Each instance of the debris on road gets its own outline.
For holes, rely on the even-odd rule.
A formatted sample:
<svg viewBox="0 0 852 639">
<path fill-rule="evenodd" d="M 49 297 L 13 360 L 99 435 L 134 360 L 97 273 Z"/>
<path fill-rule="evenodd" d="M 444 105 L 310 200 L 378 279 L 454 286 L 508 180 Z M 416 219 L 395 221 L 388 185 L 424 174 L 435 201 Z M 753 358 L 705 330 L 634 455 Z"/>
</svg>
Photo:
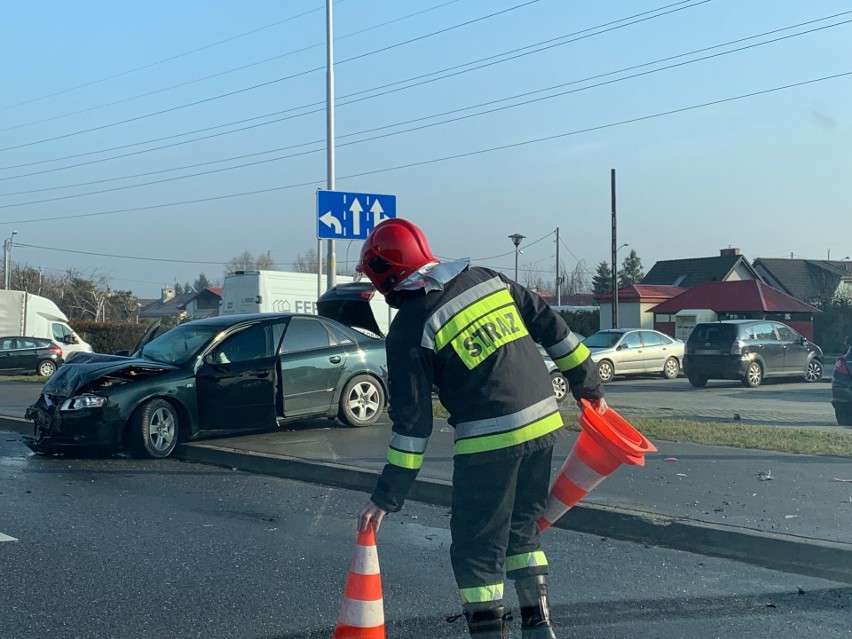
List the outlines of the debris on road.
<svg viewBox="0 0 852 639">
<path fill-rule="evenodd" d="M 771 470 L 764 473 L 763 471 L 759 472 L 757 476 L 760 481 L 766 481 L 775 479 L 771 476 Z"/>
</svg>

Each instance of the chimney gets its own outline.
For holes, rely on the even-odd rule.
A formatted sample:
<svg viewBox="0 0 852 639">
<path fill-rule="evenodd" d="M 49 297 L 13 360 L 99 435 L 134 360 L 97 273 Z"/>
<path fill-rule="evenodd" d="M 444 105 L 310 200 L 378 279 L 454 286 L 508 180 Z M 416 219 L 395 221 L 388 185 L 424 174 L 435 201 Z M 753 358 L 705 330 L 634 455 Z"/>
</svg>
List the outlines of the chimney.
<svg viewBox="0 0 852 639">
<path fill-rule="evenodd" d="M 172 287 L 166 287 L 162 289 L 161 303 L 165 303 L 174 298 L 175 296 L 175 289 Z"/>
<path fill-rule="evenodd" d="M 740 248 L 734 248 L 730 247 L 725 249 L 720 249 L 720 256 L 733 256 L 740 255 Z"/>
</svg>

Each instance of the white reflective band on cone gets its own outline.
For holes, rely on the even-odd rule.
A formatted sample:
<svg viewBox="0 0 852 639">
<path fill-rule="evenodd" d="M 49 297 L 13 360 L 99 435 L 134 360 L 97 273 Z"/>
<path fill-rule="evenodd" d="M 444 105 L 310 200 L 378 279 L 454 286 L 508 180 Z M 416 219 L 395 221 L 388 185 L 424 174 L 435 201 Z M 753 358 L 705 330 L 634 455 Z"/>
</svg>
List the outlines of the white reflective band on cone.
<svg viewBox="0 0 852 639">
<path fill-rule="evenodd" d="M 367 546 L 357 545 L 357 549 L 353 556 L 350 566 L 350 572 L 367 575 L 378 574 L 380 571 L 377 550 L 376 546 Z"/>
<path fill-rule="evenodd" d="M 583 462 L 578 457 L 574 456 L 567 459 L 561 471 L 573 484 L 585 492 L 589 492 L 600 484 L 606 476 L 601 475 Z"/>
<path fill-rule="evenodd" d="M 371 601 L 367 601 L 344 599 L 341 608 L 338 623 L 360 628 L 367 628 L 384 625 L 383 604 L 383 600 Z"/>
</svg>

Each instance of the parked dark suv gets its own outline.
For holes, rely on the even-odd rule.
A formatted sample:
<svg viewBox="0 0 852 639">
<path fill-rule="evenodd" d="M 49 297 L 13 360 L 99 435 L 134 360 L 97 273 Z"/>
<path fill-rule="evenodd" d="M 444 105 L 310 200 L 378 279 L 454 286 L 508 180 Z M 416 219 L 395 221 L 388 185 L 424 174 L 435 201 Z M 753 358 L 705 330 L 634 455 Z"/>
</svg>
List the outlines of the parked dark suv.
<svg viewBox="0 0 852 639">
<path fill-rule="evenodd" d="M 684 368 L 690 382 L 694 387 L 703 387 L 709 379 L 739 379 L 745 387 L 758 387 L 765 377 L 797 377 L 809 382 L 818 381 L 823 376 L 822 350 L 782 322 L 763 320 L 730 320 L 718 322 L 697 324 L 688 338 L 684 358 Z"/>
</svg>

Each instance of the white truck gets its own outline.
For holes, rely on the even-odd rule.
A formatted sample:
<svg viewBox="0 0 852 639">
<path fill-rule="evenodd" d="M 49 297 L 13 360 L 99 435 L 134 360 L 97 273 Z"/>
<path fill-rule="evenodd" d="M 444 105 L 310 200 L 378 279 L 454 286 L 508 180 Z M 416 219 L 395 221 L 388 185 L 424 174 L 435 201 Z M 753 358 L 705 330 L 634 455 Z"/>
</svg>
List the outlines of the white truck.
<svg viewBox="0 0 852 639">
<path fill-rule="evenodd" d="M 223 284 L 220 315 L 267 312 L 289 312 L 317 314 L 317 274 L 278 271 L 256 270 L 230 272 L 226 277 Z M 371 296 L 369 302 L 379 328 L 383 334 L 387 333 L 393 314 L 392 310 L 386 303 L 383 296 L 377 294 Z M 353 278 L 346 276 L 336 276 L 337 283 L 343 284 L 352 282 Z"/>
<path fill-rule="evenodd" d="M 68 324 L 68 318 L 52 300 L 23 291 L 11 290 L 0 290 L 0 336 L 19 336 L 51 339 L 62 348 L 63 358 L 67 359 L 69 353 L 80 352 L 93 352 L 92 347 L 81 338 Z"/>
</svg>

